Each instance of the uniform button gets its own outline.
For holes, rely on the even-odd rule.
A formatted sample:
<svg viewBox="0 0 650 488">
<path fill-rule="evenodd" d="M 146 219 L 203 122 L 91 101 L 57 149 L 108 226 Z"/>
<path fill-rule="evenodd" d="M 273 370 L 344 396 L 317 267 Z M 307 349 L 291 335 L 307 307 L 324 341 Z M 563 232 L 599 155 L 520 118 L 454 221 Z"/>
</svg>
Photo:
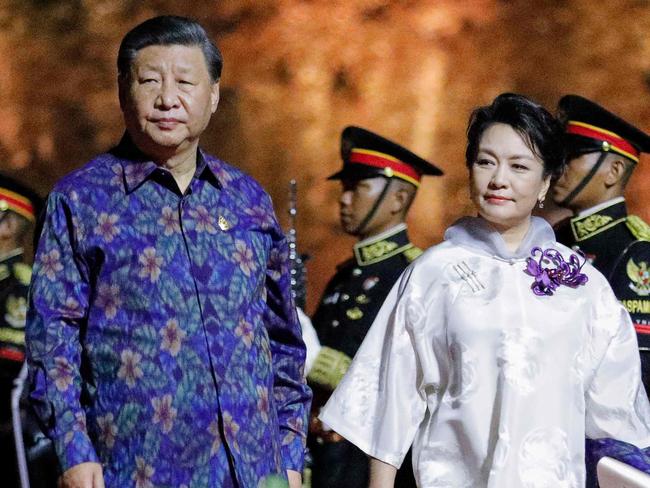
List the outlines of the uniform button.
<svg viewBox="0 0 650 488">
<path fill-rule="evenodd" d="M 358 268 L 354 268 L 352 272 L 353 276 L 360 276 L 362 274 L 362 270 Z"/>
<path fill-rule="evenodd" d="M 337 320 L 333 320 L 331 324 L 333 328 L 338 326 L 340 322 Z"/>
<path fill-rule="evenodd" d="M 346 301 L 349 300 L 350 296 L 347 294 L 342 294 L 341 299 L 342 301 Z"/>
</svg>

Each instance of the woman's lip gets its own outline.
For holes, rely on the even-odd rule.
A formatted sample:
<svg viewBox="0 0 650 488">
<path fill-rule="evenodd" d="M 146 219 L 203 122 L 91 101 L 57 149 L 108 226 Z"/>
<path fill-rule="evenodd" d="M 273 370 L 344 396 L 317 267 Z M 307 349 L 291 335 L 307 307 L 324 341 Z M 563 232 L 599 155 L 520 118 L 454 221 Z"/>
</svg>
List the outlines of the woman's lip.
<svg viewBox="0 0 650 488">
<path fill-rule="evenodd" d="M 497 201 L 514 201 L 510 198 L 494 195 L 487 195 L 484 197 L 486 200 Z"/>
</svg>

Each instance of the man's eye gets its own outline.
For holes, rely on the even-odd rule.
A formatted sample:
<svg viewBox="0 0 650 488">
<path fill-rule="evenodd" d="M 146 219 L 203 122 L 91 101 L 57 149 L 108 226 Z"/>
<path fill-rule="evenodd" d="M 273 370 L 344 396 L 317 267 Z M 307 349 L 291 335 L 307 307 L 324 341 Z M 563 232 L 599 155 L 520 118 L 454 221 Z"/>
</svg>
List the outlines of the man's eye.
<svg viewBox="0 0 650 488">
<path fill-rule="evenodd" d="M 521 164 L 514 164 L 512 165 L 513 169 L 514 169 L 518 171 L 525 171 L 529 170 L 529 167 L 525 165 Z"/>
<path fill-rule="evenodd" d="M 485 159 L 478 159 L 474 164 L 478 166 L 487 166 L 493 164 L 493 162 L 489 160 Z"/>
<path fill-rule="evenodd" d="M 156 83 L 157 81 L 156 79 L 150 78 L 145 78 L 140 81 L 142 85 L 143 84 L 147 84 Z"/>
<path fill-rule="evenodd" d="M 191 86 L 192 86 L 195 84 L 191 81 L 187 80 L 179 80 L 179 84 Z"/>
</svg>

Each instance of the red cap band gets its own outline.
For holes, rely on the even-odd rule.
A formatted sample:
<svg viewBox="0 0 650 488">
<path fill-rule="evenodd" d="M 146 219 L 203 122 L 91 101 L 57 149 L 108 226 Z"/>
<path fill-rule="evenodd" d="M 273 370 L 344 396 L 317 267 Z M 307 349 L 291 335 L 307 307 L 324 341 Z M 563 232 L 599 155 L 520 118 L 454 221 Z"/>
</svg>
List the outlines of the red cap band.
<svg viewBox="0 0 650 488">
<path fill-rule="evenodd" d="M 5 188 L 0 188 L 0 210 L 11 210 L 19 214 L 33 222 L 35 219 L 34 207 L 28 199 L 20 195 Z"/>
<path fill-rule="evenodd" d="M 360 164 L 373 167 L 384 169 L 386 176 L 390 177 L 394 176 L 418 186 L 422 176 L 411 166 L 387 154 L 370 150 L 356 148 L 351 150 L 349 159 L 350 163 Z"/>
<path fill-rule="evenodd" d="M 577 121 L 569 121 L 567 125 L 566 132 L 572 134 L 590 138 L 606 142 L 611 146 L 610 149 L 638 163 L 640 154 L 629 142 L 618 135 L 612 132 L 592 125 Z"/>
</svg>

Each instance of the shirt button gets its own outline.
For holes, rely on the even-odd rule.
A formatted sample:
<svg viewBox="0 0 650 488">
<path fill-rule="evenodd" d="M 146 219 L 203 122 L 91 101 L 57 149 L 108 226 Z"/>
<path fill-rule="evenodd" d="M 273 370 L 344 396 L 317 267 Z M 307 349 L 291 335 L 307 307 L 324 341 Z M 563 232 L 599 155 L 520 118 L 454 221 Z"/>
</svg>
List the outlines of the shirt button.
<svg viewBox="0 0 650 488">
<path fill-rule="evenodd" d="M 342 294 L 341 299 L 342 301 L 346 301 L 349 300 L 350 296 L 347 294 Z"/>
<path fill-rule="evenodd" d="M 360 276 L 362 274 L 362 270 L 358 268 L 354 268 L 352 272 L 353 276 Z"/>
<path fill-rule="evenodd" d="M 333 328 L 338 326 L 340 322 L 337 320 L 333 320 L 331 324 Z"/>
</svg>

